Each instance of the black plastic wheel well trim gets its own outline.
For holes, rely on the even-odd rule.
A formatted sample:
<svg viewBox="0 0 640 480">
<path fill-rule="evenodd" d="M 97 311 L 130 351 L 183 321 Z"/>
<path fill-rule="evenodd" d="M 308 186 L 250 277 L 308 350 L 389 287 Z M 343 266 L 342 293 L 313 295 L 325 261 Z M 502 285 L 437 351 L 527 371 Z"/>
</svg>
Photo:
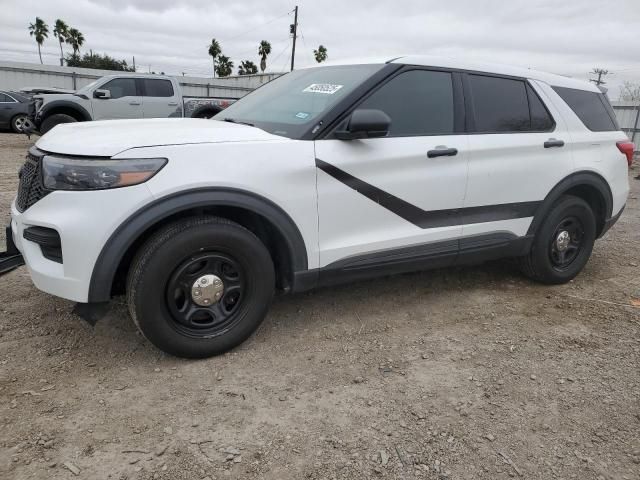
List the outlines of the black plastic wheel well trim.
<svg viewBox="0 0 640 480">
<path fill-rule="evenodd" d="M 75 111 L 80 115 L 82 120 L 87 121 L 93 120 L 90 113 L 83 107 L 71 101 L 67 100 L 55 100 L 54 102 L 48 103 L 43 106 L 41 111 L 39 115 L 41 122 L 47 117 L 53 114 L 56 114 L 55 110 L 60 109 L 70 109 Z"/>
<path fill-rule="evenodd" d="M 596 173 L 591 171 L 578 171 L 566 177 L 553 187 L 539 206 L 526 234 L 531 235 L 535 234 L 546 215 L 559 198 L 573 188 L 580 187 L 591 187 L 596 189 L 599 193 L 604 202 L 605 209 L 603 221 L 605 222 L 611 218 L 613 203 L 613 198 L 611 190 L 608 183 L 603 177 Z"/>
<path fill-rule="evenodd" d="M 136 240 L 153 226 L 179 212 L 196 208 L 219 207 L 233 207 L 248 210 L 270 222 L 280 233 L 287 243 L 292 272 L 308 270 L 307 250 L 301 233 L 289 215 L 272 201 L 253 193 L 237 189 L 225 188 L 204 188 L 184 191 L 161 198 L 145 206 L 133 214 L 114 231 L 103 247 L 94 266 L 89 287 L 88 302 L 108 301 L 111 296 L 111 289 L 120 261 Z"/>
</svg>

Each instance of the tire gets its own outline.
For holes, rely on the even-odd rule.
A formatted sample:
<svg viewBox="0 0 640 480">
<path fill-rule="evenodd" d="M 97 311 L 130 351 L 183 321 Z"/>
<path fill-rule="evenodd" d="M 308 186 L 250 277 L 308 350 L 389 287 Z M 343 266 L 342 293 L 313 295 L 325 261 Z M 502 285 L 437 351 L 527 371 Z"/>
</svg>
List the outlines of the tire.
<svg viewBox="0 0 640 480">
<path fill-rule="evenodd" d="M 532 247 L 529 254 L 519 259 L 520 267 L 522 271 L 527 277 L 545 284 L 562 284 L 568 282 L 577 276 L 587 263 L 592 251 L 596 235 L 596 221 L 594 213 L 587 202 L 575 196 L 565 195 L 560 198 L 551 208 L 535 235 Z"/>
<path fill-rule="evenodd" d="M 21 114 L 14 116 L 11 120 L 10 124 L 11 130 L 15 133 L 22 133 L 22 129 L 26 122 L 28 122 L 28 116 L 25 114 Z"/>
<path fill-rule="evenodd" d="M 65 114 L 54 114 L 45 118 L 41 124 L 39 129 L 41 134 L 44 135 L 58 124 L 78 122 L 75 118 L 69 115 Z"/>
<path fill-rule="evenodd" d="M 240 344 L 252 334 L 264 319 L 276 288 L 273 262 L 265 245 L 251 232 L 240 225 L 219 217 L 201 216 L 187 218 L 168 225 L 153 235 L 139 250 L 132 263 L 127 281 L 127 302 L 132 319 L 144 336 L 162 351 L 179 357 L 192 358 L 203 358 L 223 353 Z M 198 298 L 200 304 L 196 303 L 197 290 L 206 275 L 216 275 L 209 278 L 209 289 L 218 279 L 223 289 L 218 298 L 213 298 L 211 291 Z M 210 299 L 209 306 L 202 304 Z"/>
</svg>

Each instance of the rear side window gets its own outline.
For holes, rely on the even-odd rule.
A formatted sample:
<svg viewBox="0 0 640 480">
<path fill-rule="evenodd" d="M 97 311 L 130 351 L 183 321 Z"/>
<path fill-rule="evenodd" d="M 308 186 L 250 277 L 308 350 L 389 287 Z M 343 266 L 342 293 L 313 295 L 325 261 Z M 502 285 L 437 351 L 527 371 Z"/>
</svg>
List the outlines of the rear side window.
<svg viewBox="0 0 640 480">
<path fill-rule="evenodd" d="M 0 103 L 14 102 L 13 101 L 10 97 L 2 93 L 0 93 Z"/>
<path fill-rule="evenodd" d="M 127 96 L 136 96 L 136 82 L 134 78 L 117 78 L 119 79 L 114 79 L 108 82 L 99 89 L 109 90 L 112 99 L 115 99 Z"/>
<path fill-rule="evenodd" d="M 446 72 L 419 70 L 411 70 L 394 77 L 376 91 L 357 108 L 383 110 L 391 119 L 389 137 L 435 135 L 445 135 L 454 133 L 454 107 L 452 77 L 450 73 Z"/>
<path fill-rule="evenodd" d="M 531 131 L 549 131 L 553 129 L 555 125 L 555 123 L 548 111 L 537 94 L 529 84 L 526 85 L 529 104 L 531 121 Z"/>
<path fill-rule="evenodd" d="M 469 81 L 472 92 L 477 132 L 501 132 L 524 131 L 529 130 L 530 122 L 527 95 L 524 81 L 477 75 L 469 75 Z"/>
<path fill-rule="evenodd" d="M 560 87 L 552 87 L 574 112 L 588 129 L 592 131 L 614 131 L 619 129 L 617 123 L 608 110 L 608 101 L 604 95 L 605 94 L 575 89 Z"/>
<path fill-rule="evenodd" d="M 145 96 L 150 97 L 172 97 L 174 93 L 173 87 L 171 81 L 167 80 L 143 79 Z"/>
</svg>

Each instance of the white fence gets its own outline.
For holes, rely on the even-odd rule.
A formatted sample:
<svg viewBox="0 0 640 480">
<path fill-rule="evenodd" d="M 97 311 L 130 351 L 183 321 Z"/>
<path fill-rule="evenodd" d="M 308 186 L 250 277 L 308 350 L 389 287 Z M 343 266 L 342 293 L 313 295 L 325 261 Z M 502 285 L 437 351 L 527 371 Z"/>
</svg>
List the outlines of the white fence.
<svg viewBox="0 0 640 480">
<path fill-rule="evenodd" d="M 76 90 L 105 75 L 120 74 L 126 74 L 125 72 L 47 65 L 2 61 L 0 65 L 0 90 L 17 90 L 28 87 L 53 87 Z M 184 95 L 231 98 L 239 98 L 263 84 L 281 75 L 280 73 L 263 74 L 217 78 L 210 78 L 186 76 L 177 76 Z"/>
</svg>

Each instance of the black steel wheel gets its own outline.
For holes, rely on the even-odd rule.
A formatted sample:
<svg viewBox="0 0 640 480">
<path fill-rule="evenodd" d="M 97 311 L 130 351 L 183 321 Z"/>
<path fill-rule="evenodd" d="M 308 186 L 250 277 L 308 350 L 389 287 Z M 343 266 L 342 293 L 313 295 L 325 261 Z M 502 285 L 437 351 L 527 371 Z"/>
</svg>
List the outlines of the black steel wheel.
<svg viewBox="0 0 640 480">
<path fill-rule="evenodd" d="M 567 282 L 574 278 L 585 266 L 591 254 L 596 234 L 596 222 L 594 213 L 588 203 L 581 198 L 565 195 L 558 200 L 546 214 L 535 236 L 531 250 L 528 255 L 520 259 L 521 269 L 527 276 L 543 283 L 558 284 Z"/>
<path fill-rule="evenodd" d="M 203 216 L 183 219 L 161 229 L 142 246 L 133 261 L 127 280 L 127 299 L 131 317 L 145 337 L 163 351 L 178 356 L 190 358 L 202 358 L 226 352 L 246 340 L 264 319 L 275 290 L 275 276 L 273 262 L 265 245 L 251 232 L 238 224 L 219 217 Z"/>
<path fill-rule="evenodd" d="M 232 256 L 217 252 L 204 252 L 189 258 L 177 267 L 167 283 L 166 298 L 167 306 L 176 324 L 176 328 L 185 334 L 198 337 L 219 335 L 233 327 L 234 322 L 240 318 L 236 313 L 241 305 L 245 285 L 244 274 L 241 266 Z"/>
<path fill-rule="evenodd" d="M 549 252 L 552 264 L 558 271 L 566 271 L 578 257 L 583 245 L 582 241 L 584 237 L 584 227 L 579 219 L 575 215 L 562 220 L 555 230 L 550 242 Z"/>
</svg>

